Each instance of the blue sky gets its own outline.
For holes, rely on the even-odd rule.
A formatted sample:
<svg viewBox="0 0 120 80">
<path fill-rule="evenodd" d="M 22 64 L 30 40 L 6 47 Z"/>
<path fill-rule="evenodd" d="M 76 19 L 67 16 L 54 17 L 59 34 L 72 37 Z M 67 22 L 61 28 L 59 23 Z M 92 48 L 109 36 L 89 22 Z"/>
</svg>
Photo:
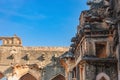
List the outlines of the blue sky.
<svg viewBox="0 0 120 80">
<path fill-rule="evenodd" d="M 17 34 L 17 36 L 21 37 L 22 41 L 24 46 L 69 46 L 71 42 L 70 43 L 71 38 L 75 35 L 76 31 L 76 28 L 79 23 L 79 19 L 80 13 L 83 9 L 84 10 L 88 9 L 88 7 L 86 4 L 86 0 L 0 0 L 0 36 L 12 36 L 15 34 Z"/>
</svg>

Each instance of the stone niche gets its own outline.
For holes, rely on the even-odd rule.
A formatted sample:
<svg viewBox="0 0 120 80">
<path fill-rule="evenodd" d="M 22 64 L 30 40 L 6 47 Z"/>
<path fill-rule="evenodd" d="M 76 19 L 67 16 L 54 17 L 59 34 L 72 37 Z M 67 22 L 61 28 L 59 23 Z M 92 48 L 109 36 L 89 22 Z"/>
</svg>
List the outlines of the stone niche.
<svg viewBox="0 0 120 80">
<path fill-rule="evenodd" d="M 95 45 L 96 56 L 99 58 L 106 58 L 107 56 L 106 50 L 107 48 L 107 43 L 105 42 L 96 42 Z"/>
</svg>

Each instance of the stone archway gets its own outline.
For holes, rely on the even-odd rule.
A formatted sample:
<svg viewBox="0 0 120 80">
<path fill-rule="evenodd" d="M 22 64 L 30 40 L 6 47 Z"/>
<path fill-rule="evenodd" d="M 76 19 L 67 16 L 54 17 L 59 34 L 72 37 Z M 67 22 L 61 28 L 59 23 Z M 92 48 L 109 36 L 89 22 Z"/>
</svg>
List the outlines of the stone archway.
<svg viewBox="0 0 120 80">
<path fill-rule="evenodd" d="M 52 80 L 65 80 L 65 77 L 62 75 L 60 74 L 51 79 Z"/>
<path fill-rule="evenodd" d="M 35 77 L 28 73 L 24 75 L 18 80 L 37 80 Z"/>
<path fill-rule="evenodd" d="M 103 77 L 102 76 L 100 80 L 107 80 Z"/>
<path fill-rule="evenodd" d="M 99 73 L 96 77 L 96 80 L 110 80 L 110 78 L 107 74 L 103 73 Z"/>
<path fill-rule="evenodd" d="M 13 66 L 12 73 L 8 76 L 8 80 L 41 80 L 41 74 L 39 70 L 39 68 L 36 64 L 36 67 L 34 64 L 30 65 L 22 65 L 16 64 L 18 65 Z"/>
</svg>

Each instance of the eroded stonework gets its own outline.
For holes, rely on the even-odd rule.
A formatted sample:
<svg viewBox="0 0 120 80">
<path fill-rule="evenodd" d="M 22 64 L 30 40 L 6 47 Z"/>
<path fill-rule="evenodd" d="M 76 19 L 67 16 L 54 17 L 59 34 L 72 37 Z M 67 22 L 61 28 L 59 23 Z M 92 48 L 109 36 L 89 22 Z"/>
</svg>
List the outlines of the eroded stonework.
<svg viewBox="0 0 120 80">
<path fill-rule="evenodd" d="M 59 59 L 59 57 L 63 54 L 68 50 L 68 47 L 26 47 L 22 46 L 22 42 L 20 38 L 16 36 L 12 36 L 14 37 L 0 37 L 0 38 L 3 42 L 3 43 L 0 47 L 0 72 L 4 75 L 2 76 L 0 76 L 1 80 L 3 77 L 7 77 L 8 80 L 23 80 L 25 79 L 21 77 L 23 76 L 26 75 L 32 76 L 37 80 L 50 80 L 58 75 L 63 75 L 65 78 L 64 69 L 60 64 Z"/>
<path fill-rule="evenodd" d="M 79 25 L 77 27 L 77 32 L 76 36 L 72 38 L 71 42 L 72 42 L 70 50 L 66 53 L 67 54 L 62 55 L 61 62 L 64 68 L 65 68 L 66 78 L 67 76 L 66 80 L 120 80 L 120 0 L 88 0 L 87 5 L 89 5 L 91 9 L 82 11 L 79 19 L 80 21 Z"/>
</svg>

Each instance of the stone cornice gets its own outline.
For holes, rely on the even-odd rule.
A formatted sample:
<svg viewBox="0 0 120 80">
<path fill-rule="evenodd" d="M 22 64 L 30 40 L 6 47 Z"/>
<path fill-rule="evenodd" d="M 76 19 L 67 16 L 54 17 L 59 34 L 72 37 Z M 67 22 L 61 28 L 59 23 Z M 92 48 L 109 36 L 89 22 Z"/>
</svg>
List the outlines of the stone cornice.
<svg viewBox="0 0 120 80">
<path fill-rule="evenodd" d="M 48 51 L 68 51 L 69 47 L 23 47 L 24 50 L 35 50 Z"/>
<path fill-rule="evenodd" d="M 26 50 L 35 50 L 38 51 L 36 50 L 43 51 L 57 51 L 64 52 L 69 50 L 69 47 L 24 47 L 26 46 L 22 47 L 8 47 L 0 46 L 0 49 L 6 49 L 6 48 L 10 50 L 10 49 L 15 48 L 13 49 Z"/>
</svg>

